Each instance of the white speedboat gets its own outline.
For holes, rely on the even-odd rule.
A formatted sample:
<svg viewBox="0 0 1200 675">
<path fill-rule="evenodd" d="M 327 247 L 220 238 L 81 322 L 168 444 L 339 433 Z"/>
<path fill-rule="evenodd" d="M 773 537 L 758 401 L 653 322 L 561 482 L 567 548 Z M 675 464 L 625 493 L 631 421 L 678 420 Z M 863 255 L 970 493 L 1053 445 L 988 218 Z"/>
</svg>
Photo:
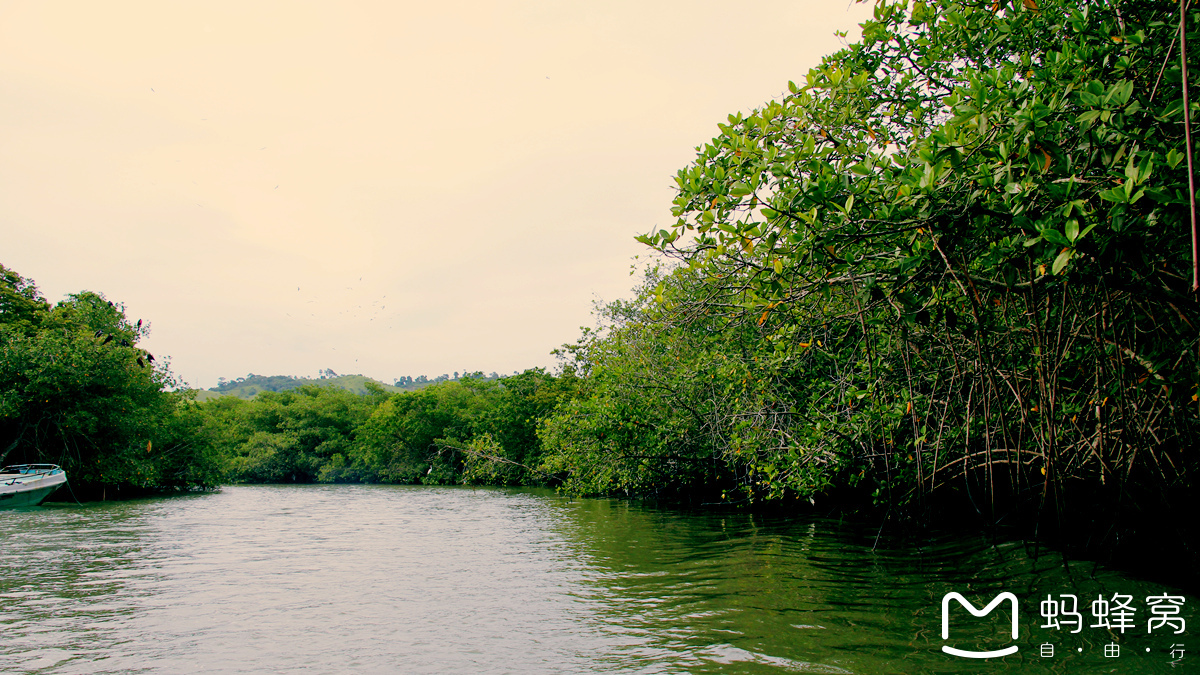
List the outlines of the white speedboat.
<svg viewBox="0 0 1200 675">
<path fill-rule="evenodd" d="M 0 508 L 5 508 L 38 505 L 67 480 L 65 473 L 58 465 L 48 464 L 22 464 L 6 466 L 0 469 Z"/>
</svg>

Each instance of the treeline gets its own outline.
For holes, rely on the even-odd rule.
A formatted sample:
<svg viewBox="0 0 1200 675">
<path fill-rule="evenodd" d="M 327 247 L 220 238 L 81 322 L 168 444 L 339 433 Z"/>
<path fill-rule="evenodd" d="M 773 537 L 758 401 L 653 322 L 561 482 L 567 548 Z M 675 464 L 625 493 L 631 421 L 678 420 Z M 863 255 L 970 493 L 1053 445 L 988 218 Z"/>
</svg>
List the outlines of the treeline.
<svg viewBox="0 0 1200 675">
<path fill-rule="evenodd" d="M 418 389 L 430 384 L 435 384 L 448 381 L 459 380 L 460 374 L 456 371 L 452 374 L 442 374 L 431 379 L 423 375 L 417 376 L 415 379 L 411 376 L 402 376 L 396 379 L 393 386 L 407 390 L 413 390 Z M 461 377 L 472 377 L 476 379 L 495 380 L 502 377 L 494 371 L 485 376 L 480 372 L 471 373 L 464 371 Z"/>
<path fill-rule="evenodd" d="M 230 380 L 220 378 L 217 386 L 208 390 L 225 394 L 231 394 L 243 389 L 252 389 L 256 391 L 284 391 L 302 386 L 311 383 L 311 378 L 300 378 L 289 376 L 266 376 L 250 373 L 245 377 L 241 377 Z"/>
<path fill-rule="evenodd" d="M 636 300 L 605 307 L 603 327 L 569 348 L 584 393 L 561 406 L 540 431 L 549 461 L 575 491 L 685 492 L 719 487 L 728 500 L 804 499 L 819 501 L 841 490 L 894 509 L 915 508 L 932 495 L 960 495 L 969 509 L 997 517 L 1027 507 L 1052 519 L 1076 520 L 1100 502 L 1138 514 L 1193 501 L 1200 421 L 1200 306 L 1193 282 L 1188 148 L 1185 140 L 1178 6 L 1135 1 L 962 3 L 879 1 L 860 41 L 827 58 L 782 98 L 746 115 L 733 115 L 678 175 L 673 227 L 638 238 L 675 263 L 651 270 Z M 1200 13 L 1187 24 L 1200 45 Z"/>
<path fill-rule="evenodd" d="M 79 498 L 129 496 L 154 491 L 216 487 L 226 474 L 222 460 L 201 433 L 203 412 L 170 389 L 179 385 L 163 361 L 137 346 L 148 333 L 150 325 L 126 318 L 123 306 L 107 300 L 102 294 L 84 291 L 52 306 L 40 294 L 35 284 L 0 264 L 0 463 L 57 463 L 64 467 Z"/>
<path fill-rule="evenodd" d="M 339 376 L 326 370 L 327 379 L 308 381 L 250 375 L 217 387 L 224 394 L 263 386 L 252 399 L 228 395 L 201 402 L 174 377 L 164 362 L 137 345 L 149 332 L 149 323 L 128 320 L 121 305 L 93 292 L 80 292 L 51 307 L 31 281 L 0 265 L 0 463 L 55 463 L 63 466 L 79 499 L 114 498 L 174 490 L 209 489 L 226 482 L 355 482 L 516 485 L 561 483 L 561 477 L 548 473 L 537 428 L 562 402 L 577 396 L 579 381 L 569 367 L 558 377 L 538 368 L 507 377 L 474 373 L 414 382 L 414 391 L 400 391 L 360 376 Z"/>
<path fill-rule="evenodd" d="M 1186 124 L 1179 5 L 1125 0 L 1093 2 L 878 2 L 860 41 L 827 58 L 783 97 L 747 115 L 733 115 L 678 175 L 673 226 L 639 238 L 676 264 L 652 273 L 638 301 L 607 308 L 608 326 L 572 348 L 586 391 L 545 422 L 542 438 L 552 468 L 566 473 L 568 487 L 585 492 L 721 489 L 726 500 L 876 503 L 889 516 L 963 514 L 989 522 L 1019 523 L 1040 534 L 1058 533 L 1101 550 L 1143 551 L 1173 546 L 1172 564 L 1199 570 L 1197 520 L 1178 516 L 1195 510 L 1200 428 L 1200 314 L 1194 268 L 1195 205 Z M 1188 44 L 1200 44 L 1200 11 L 1187 9 Z"/>
<path fill-rule="evenodd" d="M 556 377 L 538 368 L 505 378 L 489 379 L 479 374 L 430 385 L 416 391 L 391 394 L 369 381 L 367 396 L 313 384 L 282 392 L 261 392 L 251 401 L 226 396 L 197 406 L 206 422 L 203 430 L 223 459 L 229 480 L 245 482 L 366 482 L 439 484 L 548 484 L 555 480 L 543 467 L 545 460 L 537 433 L 539 423 L 562 401 L 575 397 L 579 382 L 570 370 Z"/>
<path fill-rule="evenodd" d="M 389 392 L 414 391 L 429 385 L 458 380 L 461 376 L 457 370 L 452 374 L 442 374 L 431 379 L 423 375 L 417 377 L 405 376 L 396 378 L 393 385 L 384 384 L 359 374 L 338 374 L 331 369 L 322 369 L 318 378 L 287 376 L 282 375 L 272 376 L 257 375 L 253 373 L 233 379 L 219 378 L 218 385 L 206 391 L 243 398 L 250 398 L 263 391 L 281 392 L 309 385 L 329 386 L 352 391 L 362 394 L 367 394 L 366 382 L 374 382 Z M 500 376 L 494 371 L 485 376 L 481 372 L 471 373 L 463 372 L 462 377 L 487 380 L 499 380 Z"/>
<path fill-rule="evenodd" d="M 221 377 L 216 387 L 210 388 L 207 392 L 247 399 L 252 398 L 262 391 L 280 392 L 313 385 L 347 390 L 360 394 L 368 394 L 367 383 L 373 383 L 390 392 L 398 392 L 404 388 L 384 384 L 373 380 L 360 374 L 346 375 L 338 375 L 331 370 L 323 370 L 321 378 L 313 378 L 286 376 L 264 376 L 251 373 L 246 376 L 230 380 Z M 198 392 L 198 398 L 205 401 L 214 398 L 211 394 Z"/>
</svg>

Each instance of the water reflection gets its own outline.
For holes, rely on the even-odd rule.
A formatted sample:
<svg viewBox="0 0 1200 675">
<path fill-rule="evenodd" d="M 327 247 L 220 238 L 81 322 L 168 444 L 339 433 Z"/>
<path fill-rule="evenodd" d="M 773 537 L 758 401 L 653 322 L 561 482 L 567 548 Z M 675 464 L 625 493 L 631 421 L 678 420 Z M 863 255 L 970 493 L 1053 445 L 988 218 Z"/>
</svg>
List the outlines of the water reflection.
<svg viewBox="0 0 1200 675">
<path fill-rule="evenodd" d="M 1038 628 L 1037 601 L 1047 594 L 1075 593 L 1083 602 L 1119 591 L 1140 598 L 1163 589 L 1084 565 L 1067 567 L 1054 555 L 1033 559 L 1018 545 L 992 546 L 983 538 L 941 537 L 897 546 L 871 531 L 828 520 L 771 519 L 747 514 L 700 514 L 651 509 L 609 500 L 568 500 L 546 491 L 370 486 L 238 486 L 214 495 L 9 511 L 0 520 L 0 654 L 7 672 L 74 673 L 294 672 L 529 673 L 712 673 L 1113 672 L 1174 672 L 1162 651 L 1177 635 L 1146 636 L 1144 607 L 1137 628 L 1124 636 L 1086 627 L 1077 635 Z M 1020 597 L 1022 616 L 1018 655 L 982 663 L 941 653 L 940 599 L 954 589 L 981 605 L 1005 589 Z M 1007 631 L 1007 610 L 981 619 L 956 614 L 953 643 L 965 649 L 987 648 Z M 1125 651 L 1117 662 L 1103 657 L 1102 645 L 1116 641 Z M 1041 658 L 1038 644 L 1056 642 L 1056 657 Z M 1188 596 L 1183 615 L 1191 624 L 1195 599 Z"/>
<path fill-rule="evenodd" d="M 600 612 L 619 629 L 613 632 L 642 638 L 630 651 L 633 658 L 680 666 L 690 672 L 848 672 L 859 673 L 968 672 L 1173 672 L 1169 646 L 1187 640 L 1166 630 L 1147 636 L 1144 596 L 1175 591 L 1081 563 L 1065 564 L 1061 555 L 1044 553 L 1035 558 L 1018 543 L 994 545 L 983 537 L 929 536 L 919 542 L 878 540 L 878 531 L 829 520 L 773 518 L 751 515 L 686 514 L 602 500 L 584 500 L 568 507 L 593 567 L 607 571 L 598 593 L 606 599 Z M 1021 622 L 1017 655 L 977 662 L 941 653 L 941 598 L 950 591 L 959 591 L 981 607 L 1001 592 L 1010 591 L 1020 599 Z M 955 605 L 952 646 L 981 651 L 1013 644 L 1008 605 L 979 620 Z M 1135 627 L 1124 634 L 1088 626 L 1090 601 L 1117 593 L 1132 595 L 1141 607 Z M 1086 622 L 1079 633 L 1042 628 L 1038 602 L 1048 595 L 1075 594 Z M 1124 651 L 1116 660 L 1104 656 L 1104 645 L 1114 643 Z M 1191 624 L 1196 599 L 1188 596 L 1182 613 Z M 1055 644 L 1055 657 L 1041 657 L 1040 644 Z"/>
</svg>

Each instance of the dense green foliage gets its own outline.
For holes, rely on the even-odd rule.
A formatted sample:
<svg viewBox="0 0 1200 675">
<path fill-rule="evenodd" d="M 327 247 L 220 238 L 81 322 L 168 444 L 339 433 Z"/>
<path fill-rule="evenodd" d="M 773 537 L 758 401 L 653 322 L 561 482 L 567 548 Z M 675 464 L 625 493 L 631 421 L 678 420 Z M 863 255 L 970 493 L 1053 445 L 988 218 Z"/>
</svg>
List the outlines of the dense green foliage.
<svg viewBox="0 0 1200 675">
<path fill-rule="evenodd" d="M 878 2 L 859 42 L 827 58 L 784 98 L 746 115 L 734 115 L 677 177 L 676 225 L 640 239 L 681 265 L 652 277 L 636 303 L 609 307 L 607 330 L 586 335 L 573 350 L 586 392 L 543 426 L 549 466 L 569 474 L 567 483 L 584 492 L 676 493 L 753 500 L 801 497 L 818 501 L 848 490 L 886 506 L 916 505 L 931 495 L 955 495 L 998 518 L 1014 509 L 1067 516 L 1100 503 L 1132 513 L 1160 512 L 1195 500 L 1199 306 L 1190 288 L 1188 205 L 1176 5 L 1158 2 Z"/>
<path fill-rule="evenodd" d="M 200 405 L 216 446 L 221 449 L 230 476 L 238 480 L 253 482 L 314 482 L 322 468 L 333 456 L 346 453 L 354 438 L 355 430 L 368 416 L 382 394 L 363 396 L 343 390 L 311 385 L 283 392 L 262 392 L 251 402 L 229 395 Z"/>
<path fill-rule="evenodd" d="M 254 482 L 338 482 L 526 484 L 544 482 L 549 477 L 539 472 L 542 451 L 535 427 L 561 399 L 572 395 L 575 379 L 569 374 L 557 378 L 537 368 L 511 377 L 491 379 L 478 374 L 394 394 L 369 381 L 367 396 L 329 387 L 310 385 L 282 392 L 260 392 L 251 402 L 227 396 L 198 406 L 207 421 L 207 429 L 224 455 L 231 480 Z"/>
<path fill-rule="evenodd" d="M 164 364 L 137 346 L 150 327 L 127 320 L 122 307 L 91 291 L 76 294 L 52 308 L 28 279 L 0 266 L 0 450 L 6 463 L 47 462 L 61 464 L 82 496 L 137 494 L 151 490 L 210 487 L 224 481 L 263 482 L 348 482 L 518 484 L 546 484 L 555 478 L 544 470 L 537 426 L 562 401 L 573 397 L 578 381 L 570 371 L 557 378 L 538 368 L 505 378 L 479 373 L 403 380 L 405 389 L 384 385 L 364 377 L 329 375 L 321 379 L 252 376 L 221 384 L 218 397 L 193 403 L 193 394 L 170 391 L 179 385 Z"/>
<path fill-rule="evenodd" d="M 126 320 L 122 307 L 93 292 L 77 293 L 52 308 L 39 295 L 34 284 L 0 265 L 0 452 L 5 463 L 48 462 L 63 465 L 75 486 L 83 489 L 111 487 L 126 490 L 207 487 L 217 484 L 223 469 L 203 437 L 197 434 L 201 421 L 179 394 L 166 390 L 176 384 L 166 366 L 136 345 L 150 327 Z"/>
</svg>

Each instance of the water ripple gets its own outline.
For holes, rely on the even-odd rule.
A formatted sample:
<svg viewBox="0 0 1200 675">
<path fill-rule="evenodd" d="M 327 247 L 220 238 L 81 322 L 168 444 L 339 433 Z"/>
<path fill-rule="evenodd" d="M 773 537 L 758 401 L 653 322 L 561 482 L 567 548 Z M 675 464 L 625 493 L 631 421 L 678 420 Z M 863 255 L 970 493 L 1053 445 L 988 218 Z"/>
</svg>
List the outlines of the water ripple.
<svg viewBox="0 0 1200 675">
<path fill-rule="evenodd" d="M 993 545 L 979 537 L 938 536 L 900 546 L 876 542 L 878 533 L 826 520 L 765 519 L 754 515 L 700 514 L 650 509 L 610 500 L 568 500 L 545 491 L 381 486 L 237 486 L 213 495 L 10 511 L 0 521 L 0 654 L 7 673 L 253 673 L 333 672 L 380 673 L 848 673 L 979 672 L 978 664 L 959 664 L 940 652 L 939 599 L 949 589 L 982 596 L 1009 588 L 1025 601 L 1045 593 L 1150 592 L 1158 587 L 1065 564 L 1053 556 L 1034 561 L 1018 545 Z M 1057 662 L 1041 661 L 1028 650 L 987 666 L 989 671 L 1105 672 L 1103 662 L 1066 653 Z M 1136 672 L 1168 672 L 1166 661 L 1141 657 Z M 1027 646 L 1040 637 L 1027 624 L 1020 640 Z M 1108 635 L 1089 635 L 1089 648 Z"/>
</svg>

